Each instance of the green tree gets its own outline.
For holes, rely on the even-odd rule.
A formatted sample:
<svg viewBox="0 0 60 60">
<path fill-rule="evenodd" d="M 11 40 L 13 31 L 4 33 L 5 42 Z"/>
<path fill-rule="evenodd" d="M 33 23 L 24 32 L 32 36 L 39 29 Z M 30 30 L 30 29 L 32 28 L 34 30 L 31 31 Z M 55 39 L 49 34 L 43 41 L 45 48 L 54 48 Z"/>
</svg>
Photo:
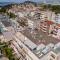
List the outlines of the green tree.
<svg viewBox="0 0 60 60">
<path fill-rule="evenodd" d="M 7 15 L 11 18 L 16 18 L 16 15 L 15 14 L 10 12 L 9 14 L 7 11 Z"/>
<path fill-rule="evenodd" d="M 0 41 L 0 49 L 2 50 L 4 55 L 10 59 L 8 60 L 16 60 L 13 54 L 13 49 L 9 47 L 9 43 L 3 42 L 2 44 Z"/>
<path fill-rule="evenodd" d="M 0 13 L 6 13 L 6 8 L 1 8 L 0 11 Z"/>
</svg>

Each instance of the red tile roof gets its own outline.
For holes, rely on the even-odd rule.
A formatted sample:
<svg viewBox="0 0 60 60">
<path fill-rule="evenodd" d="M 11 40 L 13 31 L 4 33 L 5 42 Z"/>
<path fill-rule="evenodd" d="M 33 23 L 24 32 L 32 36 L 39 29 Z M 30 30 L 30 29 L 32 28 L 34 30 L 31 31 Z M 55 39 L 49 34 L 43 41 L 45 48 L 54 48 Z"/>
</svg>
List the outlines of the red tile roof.
<svg viewBox="0 0 60 60">
<path fill-rule="evenodd" d="M 46 21 L 48 25 L 51 25 L 55 23 L 51 21 L 46 20 L 48 21 Z"/>
<path fill-rule="evenodd" d="M 52 21 L 48 21 L 47 19 L 47 24 L 50 25 L 54 24 L 54 22 Z M 60 24 L 57 24 L 58 27 L 60 27 Z"/>
<path fill-rule="evenodd" d="M 57 24 L 58 27 L 60 27 L 60 24 Z"/>
</svg>

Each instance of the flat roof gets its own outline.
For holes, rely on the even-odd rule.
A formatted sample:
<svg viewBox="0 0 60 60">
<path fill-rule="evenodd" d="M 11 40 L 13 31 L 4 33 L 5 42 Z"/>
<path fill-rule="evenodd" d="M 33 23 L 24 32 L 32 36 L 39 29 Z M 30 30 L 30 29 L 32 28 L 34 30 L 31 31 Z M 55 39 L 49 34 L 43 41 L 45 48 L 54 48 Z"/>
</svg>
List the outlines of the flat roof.
<svg viewBox="0 0 60 60">
<path fill-rule="evenodd" d="M 3 21 L 1 22 L 5 25 L 3 26 L 9 27 L 7 26 L 11 26 L 11 23 L 7 21 Z"/>
<path fill-rule="evenodd" d="M 60 53 L 60 42 L 58 42 L 54 47 L 53 52 L 57 53 L 56 54 Z"/>
<path fill-rule="evenodd" d="M 52 51 L 56 53 L 56 54 L 60 53 L 60 47 L 55 49 Z"/>
<path fill-rule="evenodd" d="M 7 31 L 5 32 L 3 32 L 4 39 L 5 37 L 8 41 L 13 39 L 13 34 L 11 32 Z"/>
<path fill-rule="evenodd" d="M 46 45 L 50 43 L 56 44 L 56 43 L 60 42 L 60 40 L 50 36 L 48 36 L 48 34 L 41 31 L 42 30 L 38 31 L 33 31 L 33 32 L 32 34 L 30 29 L 26 29 L 20 32 L 27 37 L 33 42 L 38 45 L 41 43 L 42 43 Z"/>
<path fill-rule="evenodd" d="M 33 50 L 38 46 L 32 42 L 30 41 L 32 40 L 27 40 L 23 42 L 32 50 Z"/>
<path fill-rule="evenodd" d="M 6 57 L 1 57 L 0 60 L 10 60 Z"/>
</svg>

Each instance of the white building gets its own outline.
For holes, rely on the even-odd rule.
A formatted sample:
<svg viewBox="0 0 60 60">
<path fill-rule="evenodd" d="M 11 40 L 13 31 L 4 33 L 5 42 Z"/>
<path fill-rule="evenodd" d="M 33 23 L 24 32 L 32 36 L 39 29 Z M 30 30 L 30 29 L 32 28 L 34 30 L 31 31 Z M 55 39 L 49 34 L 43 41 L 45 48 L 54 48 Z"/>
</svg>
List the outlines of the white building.
<svg viewBox="0 0 60 60">
<path fill-rule="evenodd" d="M 34 26 L 34 22 L 32 20 L 28 19 L 28 24 L 29 28 L 32 28 L 33 30 Z"/>
<path fill-rule="evenodd" d="M 21 12 L 17 12 L 17 15 L 20 17 L 24 17 L 24 13 Z"/>
<path fill-rule="evenodd" d="M 37 46 L 34 43 L 29 43 L 33 41 L 29 41 L 29 39 L 21 33 L 18 33 L 16 35 L 18 37 L 18 39 L 21 39 L 21 40 L 24 44 L 29 50 L 30 48 L 34 48 L 34 47 L 37 48 L 37 50 L 34 50 L 34 49 L 31 50 L 30 51 L 28 50 L 28 54 L 31 58 L 28 59 L 31 60 L 32 57 L 32 60 L 34 60 L 34 58 L 39 58 L 35 60 L 57 60 L 58 57 L 60 59 L 59 56 L 60 56 L 59 54 L 60 54 L 60 47 L 59 46 L 60 46 L 60 44 L 58 43 L 55 45 L 53 43 L 51 43 L 45 46 L 44 44 L 40 44 L 39 46 Z M 33 58 L 33 56 L 36 56 Z M 24 39 L 22 40 L 22 38 Z M 56 46 L 56 48 L 54 48 Z M 21 36 L 19 37 L 19 36 Z M 43 46 L 41 47 L 41 46 Z M 35 52 L 33 53 L 33 52 Z M 44 54 L 44 53 L 46 53 Z M 32 45 L 33 44 L 33 45 Z M 31 46 L 32 46 L 32 47 Z M 31 51 L 31 52 L 30 52 Z"/>
</svg>

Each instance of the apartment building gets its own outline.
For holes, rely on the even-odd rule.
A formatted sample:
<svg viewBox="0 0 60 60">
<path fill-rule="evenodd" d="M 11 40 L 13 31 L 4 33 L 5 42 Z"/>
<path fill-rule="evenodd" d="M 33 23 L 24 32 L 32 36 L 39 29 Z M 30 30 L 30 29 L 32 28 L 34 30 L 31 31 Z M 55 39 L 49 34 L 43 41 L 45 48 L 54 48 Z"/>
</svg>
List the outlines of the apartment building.
<svg viewBox="0 0 60 60">
<path fill-rule="evenodd" d="M 28 19 L 28 27 L 33 29 L 34 27 L 34 22 L 32 20 Z"/>
<path fill-rule="evenodd" d="M 42 31 L 39 32 L 38 31 L 33 31 L 33 33 L 30 32 L 30 29 L 26 29 L 20 32 L 16 32 L 16 34 L 13 35 L 13 34 L 11 35 L 10 31 L 9 33 L 5 32 L 4 33 L 6 37 L 9 37 L 10 40 L 12 36 L 12 39 L 13 40 L 12 43 L 13 43 L 14 49 L 15 50 L 15 53 L 17 51 L 19 53 L 19 58 L 22 52 L 23 57 L 25 57 L 27 60 L 44 60 L 44 59 L 47 60 L 47 59 L 51 59 L 49 57 L 50 56 L 50 51 L 53 51 L 52 49 L 54 48 L 54 49 L 56 49 L 56 47 L 54 48 L 54 44 L 57 44 L 56 46 L 58 46 L 58 48 L 60 48 L 59 46 L 60 46 L 60 44 L 57 44 L 60 41 L 56 39 L 48 36 L 47 36 L 47 34 L 44 33 Z M 41 44 L 42 48 L 39 46 L 39 49 L 37 49 L 38 46 L 39 45 Z M 23 49 L 22 50 L 25 51 L 23 52 L 20 49 L 23 46 Z M 56 57 L 58 54 L 56 54 Z M 29 35 L 27 33 L 29 33 Z M 42 38 L 40 36 L 42 36 Z M 41 41 L 39 42 L 39 40 Z M 43 44 L 41 44 L 42 42 Z M 49 43 L 51 43 L 50 45 Z M 48 56 L 48 58 L 46 58 Z M 52 43 L 54 43 L 52 44 Z M 47 44 L 45 45 L 45 44 Z M 18 56 L 18 54 L 17 55 Z M 43 59 L 43 58 L 45 58 Z M 17 49 L 18 49 L 18 50 Z M 55 51 L 55 50 L 54 50 Z M 49 54 L 48 53 L 49 53 Z M 54 55 L 55 56 L 55 55 Z M 34 57 L 34 58 L 33 57 Z M 24 59 L 23 59 L 24 60 Z"/>
<path fill-rule="evenodd" d="M 51 51 L 42 58 L 39 60 L 59 60 L 60 58 L 59 57 L 60 55 L 55 53 L 56 52 Z"/>
<path fill-rule="evenodd" d="M 41 21 L 40 24 L 40 30 L 41 30 L 49 35 L 55 37 L 53 38 L 58 38 L 59 40 L 60 34 L 60 28 L 59 24 L 55 24 L 54 22 L 46 20 L 47 21 Z"/>
<path fill-rule="evenodd" d="M 24 43 L 24 44 L 28 49 L 30 49 L 28 50 L 28 53 L 27 53 L 31 58 L 29 58 L 29 60 L 34 60 L 33 56 L 35 56 L 35 58 L 38 58 L 37 60 L 56 60 L 59 59 L 59 57 L 60 55 L 59 54 L 60 54 L 60 50 L 59 49 L 60 49 L 59 45 L 60 46 L 60 43 L 56 43 L 57 44 L 50 43 L 46 45 L 42 43 L 40 43 L 40 45 L 37 45 L 29 39 L 28 37 L 25 36 L 22 33 L 18 33 L 16 35 L 18 37 L 18 39 L 21 39 L 22 43 Z M 29 50 L 31 51 L 32 54 L 29 54 Z M 21 37 L 19 37 L 20 35 Z M 24 39 L 22 40 L 22 38 Z M 32 56 L 32 55 L 34 55 Z M 27 58 L 28 58 L 28 57 Z M 32 58 L 32 59 L 31 58 Z"/>
<path fill-rule="evenodd" d="M 12 47 L 16 53 L 19 58 L 22 54 L 22 56 L 28 58 L 25 60 L 56 60 L 60 59 L 59 57 L 60 55 L 60 44 L 56 44 L 59 42 L 60 42 L 60 40 L 55 38 L 59 38 L 60 36 L 60 29 L 58 25 L 59 24 L 55 25 L 57 24 L 55 23 L 60 23 L 58 22 L 60 18 L 58 14 L 56 18 L 56 14 L 54 12 L 48 11 L 36 11 L 36 10 L 33 12 L 30 11 L 32 10 L 29 11 L 30 8 L 27 6 L 26 6 L 26 10 L 28 10 L 22 13 L 21 12 L 22 10 L 23 12 L 24 11 L 25 7 L 24 9 L 22 8 L 21 7 L 21 11 L 19 9 L 18 11 L 15 7 L 13 10 L 14 11 L 15 9 L 17 10 L 15 12 L 13 13 L 19 12 L 18 13 L 19 17 L 24 17 L 27 19 L 21 18 L 19 18 L 19 21 L 23 20 L 27 20 L 28 24 L 27 29 L 26 26 L 24 30 L 21 30 L 20 25 L 16 22 L 18 21 L 12 20 L 10 20 L 11 24 L 12 24 L 12 28 L 10 27 L 11 28 L 7 28 L 11 30 L 8 31 L 3 33 L 4 37 L 9 39 L 12 40 L 13 40 L 12 43 L 13 47 Z M 17 32 L 15 33 L 13 34 L 15 35 L 11 34 L 11 32 L 12 30 L 11 29 L 13 28 L 16 30 L 13 30 Z M 21 31 L 18 31 L 18 27 L 19 29 Z M 51 34 L 51 36 L 48 35 Z M 23 47 L 23 49 L 20 48 Z M 57 45 L 57 49 L 56 47 Z M 30 29 L 31 28 L 33 29 Z"/>
<path fill-rule="evenodd" d="M 43 60 L 60 60 L 60 56 L 59 58 L 60 54 L 60 46 L 59 48 L 60 43 L 57 43 L 54 47 L 54 49 L 47 54 L 42 58 L 40 59 Z"/>
<path fill-rule="evenodd" d="M 56 15 L 55 19 L 56 23 L 60 24 L 60 14 L 56 14 Z"/>
</svg>

